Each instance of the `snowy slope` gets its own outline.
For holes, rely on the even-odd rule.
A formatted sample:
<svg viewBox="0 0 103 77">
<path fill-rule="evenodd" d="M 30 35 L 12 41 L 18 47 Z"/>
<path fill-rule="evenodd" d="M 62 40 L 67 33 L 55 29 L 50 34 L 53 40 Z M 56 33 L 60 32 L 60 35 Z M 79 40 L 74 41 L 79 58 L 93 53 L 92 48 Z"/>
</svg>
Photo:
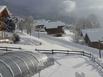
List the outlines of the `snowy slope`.
<svg viewBox="0 0 103 77">
<path fill-rule="evenodd" d="M 100 50 L 93 48 L 89 47 L 84 45 L 82 45 L 75 43 L 72 42 L 67 40 L 60 39 L 56 37 L 56 38 L 48 35 L 44 33 L 45 34 L 41 33 L 40 34 L 40 38 L 43 39 L 43 40 L 48 42 L 54 44 L 64 47 L 70 50 L 77 50 L 81 51 L 79 50 L 84 51 L 94 54 L 97 58 L 99 53 L 98 51 Z M 37 36 L 37 33 L 34 33 L 33 36 Z M 102 54 L 103 56 L 103 53 Z"/>
<path fill-rule="evenodd" d="M 61 37 L 57 37 L 57 38 L 68 41 L 69 42 L 73 42 L 74 40 L 73 39 L 75 36 L 75 34 L 69 30 L 64 30 L 65 33 L 66 34 Z M 56 38 L 56 37 L 55 36 L 55 38 Z"/>
<path fill-rule="evenodd" d="M 102 77 L 101 74 L 97 68 L 94 68 L 92 64 L 95 64 L 92 62 L 87 58 L 79 56 L 64 55 L 60 56 L 62 55 L 56 55 L 56 57 L 57 61 L 62 65 L 58 65 L 56 62 L 53 66 L 47 68 L 47 69 L 41 71 L 40 75 L 41 75 L 40 77 Z M 47 40 L 46 37 L 44 39 L 40 38 L 42 39 L 35 38 L 37 37 L 26 35 L 28 34 L 22 33 L 24 34 L 20 34 L 21 39 L 26 43 L 31 42 L 29 43 L 30 45 L 27 44 L 27 45 L 22 44 L 24 43 L 20 44 L 0 44 L 0 46 L 1 46 L 5 47 L 3 46 L 9 47 L 7 46 L 12 47 L 21 47 L 23 51 L 29 51 L 36 52 L 35 49 L 55 49 L 68 50 L 66 49 L 70 50 L 74 50 L 77 48 L 79 49 L 77 50 L 81 50 L 82 48 L 80 49 L 80 48 L 74 46 L 73 48 L 73 46 L 69 44 L 67 42 L 66 46 L 68 44 L 69 47 L 65 46 L 65 41 L 64 44 L 62 40 L 60 43 L 60 39 L 58 42 L 57 40 L 59 39 L 55 39 L 51 38 L 48 36 Z M 40 42 L 43 44 L 39 45 L 35 44 L 35 43 L 39 43 Z M 38 74 L 37 74 L 32 77 L 39 77 Z M 32 44 L 32 41 L 36 41 L 34 42 Z M 26 39 L 28 40 L 25 40 Z"/>
<path fill-rule="evenodd" d="M 67 49 L 64 47 L 60 46 L 56 44 L 53 44 L 49 42 L 45 41 L 41 39 L 39 39 L 36 37 L 31 36 L 25 33 L 18 33 L 20 37 L 20 42 L 16 44 L 0 44 L 0 47 L 16 47 L 20 48 L 21 46 L 22 49 L 32 51 L 32 50 L 35 51 L 35 49 L 58 49 L 62 48 L 63 49 Z"/>
<path fill-rule="evenodd" d="M 75 57 L 70 57 L 72 56 L 64 58 L 63 58 L 60 60 L 57 61 L 62 65 L 60 66 L 57 64 L 53 65 L 53 66 L 46 69 L 41 72 L 41 77 L 69 77 L 67 76 L 74 77 L 101 77 L 99 73 L 96 68 L 95 68 L 87 62 L 89 61 L 85 59 L 85 58 L 77 56 Z M 43 45 L 37 46 L 34 48 L 41 49 L 61 49 L 76 50 L 78 48 L 78 50 L 82 50 L 82 48 L 74 47 L 72 45 L 68 44 L 68 45 L 72 47 L 66 47 L 63 43 L 62 45 L 60 44 L 64 42 L 59 43 L 61 42 L 56 40 L 59 40 L 57 39 L 50 38 L 48 35 L 49 38 L 45 37 L 46 39 L 46 40 L 42 39 L 42 38 L 38 40 L 40 41 L 44 44 Z M 34 37 L 36 41 L 37 40 L 36 37 L 30 36 L 33 40 Z M 34 77 L 38 77 L 38 74 L 34 76 Z M 50 40 L 47 40 L 48 38 Z M 83 74 L 84 76 L 81 75 Z"/>
</svg>

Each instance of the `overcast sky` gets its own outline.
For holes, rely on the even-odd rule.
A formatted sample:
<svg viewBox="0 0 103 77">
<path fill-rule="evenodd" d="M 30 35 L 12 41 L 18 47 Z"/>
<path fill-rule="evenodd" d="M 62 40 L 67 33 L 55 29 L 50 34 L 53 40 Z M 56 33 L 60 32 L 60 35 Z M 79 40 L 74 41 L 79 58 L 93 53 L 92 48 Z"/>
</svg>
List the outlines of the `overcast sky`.
<svg viewBox="0 0 103 77">
<path fill-rule="evenodd" d="M 12 3 L 20 6 L 24 6 L 28 8 L 29 10 L 31 8 L 37 10 L 48 11 L 52 10 L 52 11 L 56 9 L 57 11 L 57 9 L 62 11 L 65 10 L 66 12 L 70 12 L 74 10 L 82 11 L 83 10 L 97 10 L 97 9 L 101 11 L 102 9 L 103 11 L 103 0 L 4 0 L 10 3 Z"/>
<path fill-rule="evenodd" d="M 98 15 L 101 16 L 99 15 L 103 16 L 102 13 L 103 15 L 103 0 L 3 0 L 5 1 L 16 6 L 23 7 L 25 7 L 29 12 L 41 15 L 50 15 L 48 14 L 53 15 L 63 15 L 67 16 L 71 15 L 84 16 L 88 14 L 93 14 L 93 13 Z"/>
</svg>

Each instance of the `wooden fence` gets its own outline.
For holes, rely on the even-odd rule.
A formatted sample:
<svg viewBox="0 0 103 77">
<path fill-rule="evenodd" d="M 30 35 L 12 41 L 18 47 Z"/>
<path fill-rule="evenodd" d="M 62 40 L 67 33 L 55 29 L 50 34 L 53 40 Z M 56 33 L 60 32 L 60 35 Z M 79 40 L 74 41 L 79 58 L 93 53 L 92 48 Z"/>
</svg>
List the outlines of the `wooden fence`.
<svg viewBox="0 0 103 77">
<path fill-rule="evenodd" d="M 77 51 L 63 50 L 45 50 L 35 49 L 35 51 L 37 51 L 41 53 L 48 54 L 68 54 L 69 55 L 70 54 L 75 55 L 79 55 L 84 56 L 88 58 L 93 62 L 97 64 L 95 65 L 97 65 L 101 68 L 102 74 L 103 72 L 103 65 L 98 58 L 96 58 L 93 54 L 83 51 Z"/>
</svg>

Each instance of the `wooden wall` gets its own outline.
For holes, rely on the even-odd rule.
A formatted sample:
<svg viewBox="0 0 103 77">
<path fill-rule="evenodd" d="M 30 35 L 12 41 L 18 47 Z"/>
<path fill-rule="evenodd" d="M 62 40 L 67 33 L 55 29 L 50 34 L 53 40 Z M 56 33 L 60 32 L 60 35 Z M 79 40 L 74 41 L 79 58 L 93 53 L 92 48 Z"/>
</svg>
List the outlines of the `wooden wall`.
<svg viewBox="0 0 103 77">
<path fill-rule="evenodd" d="M 0 13 L 0 17 L 8 17 L 9 15 L 7 10 L 6 9 L 6 8 Z"/>
<path fill-rule="evenodd" d="M 0 14 L 0 31 L 4 31 L 6 27 L 5 22 L 4 24 L 4 19 L 9 16 L 7 9 L 5 8 Z"/>
<path fill-rule="evenodd" d="M 64 34 L 64 32 L 63 27 L 59 27 L 57 28 L 53 28 L 45 29 L 47 32 L 47 34 L 53 35 L 57 36 L 55 35 L 60 36 L 63 34 Z"/>
<path fill-rule="evenodd" d="M 95 48 L 99 49 L 103 49 L 103 44 L 98 42 L 93 42 L 89 43 L 89 46 Z"/>
</svg>

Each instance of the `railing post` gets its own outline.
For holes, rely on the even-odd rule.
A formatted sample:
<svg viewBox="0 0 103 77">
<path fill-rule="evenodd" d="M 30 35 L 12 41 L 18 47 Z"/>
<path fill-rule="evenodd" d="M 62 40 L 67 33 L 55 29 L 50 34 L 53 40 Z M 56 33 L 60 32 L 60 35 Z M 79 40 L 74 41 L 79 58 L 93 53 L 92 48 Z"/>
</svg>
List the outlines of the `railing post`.
<svg viewBox="0 0 103 77">
<path fill-rule="evenodd" d="M 54 54 L 54 51 L 53 53 L 54 50 L 52 50 L 52 54 Z"/>
<path fill-rule="evenodd" d="M 95 58 L 92 54 L 92 61 L 95 62 Z"/>
<path fill-rule="evenodd" d="M 101 58 L 102 57 L 101 52 L 101 41 L 99 39 L 99 57 Z"/>
<path fill-rule="evenodd" d="M 92 57 L 91 52 L 89 55 L 90 55 L 89 59 L 90 58 Z"/>
<path fill-rule="evenodd" d="M 69 51 L 67 49 L 67 54 L 69 54 Z"/>
<path fill-rule="evenodd" d="M 5 47 L 6 49 L 6 54 L 8 50 L 8 49 L 9 48 Z"/>
<path fill-rule="evenodd" d="M 40 51 L 37 49 L 35 49 L 35 51 Z"/>
<path fill-rule="evenodd" d="M 99 49 L 99 58 L 101 58 L 101 49 Z"/>
<path fill-rule="evenodd" d="M 84 50 L 82 53 L 84 54 L 81 55 L 85 56 Z"/>
</svg>

